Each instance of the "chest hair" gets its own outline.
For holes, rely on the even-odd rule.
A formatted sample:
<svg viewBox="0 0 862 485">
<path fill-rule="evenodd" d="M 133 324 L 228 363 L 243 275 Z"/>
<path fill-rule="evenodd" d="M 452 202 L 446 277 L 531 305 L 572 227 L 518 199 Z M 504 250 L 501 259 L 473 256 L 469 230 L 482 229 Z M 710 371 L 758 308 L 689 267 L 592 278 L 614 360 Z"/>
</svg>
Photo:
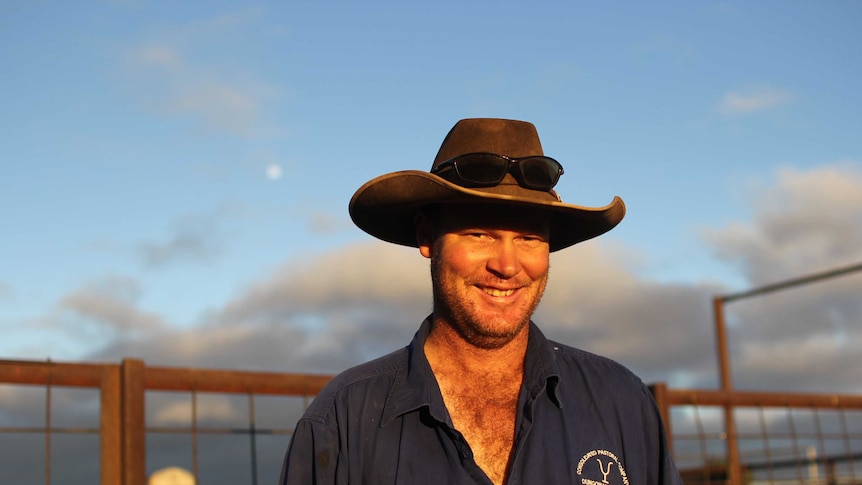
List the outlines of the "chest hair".
<svg viewBox="0 0 862 485">
<path fill-rule="evenodd" d="M 503 484 L 514 442 L 515 426 L 517 406 L 521 384 L 521 376 L 507 373 L 503 375 L 491 376 L 486 375 L 470 377 L 461 374 L 438 377 L 442 395 L 455 427 L 469 443 L 476 462 L 495 484 Z"/>
</svg>

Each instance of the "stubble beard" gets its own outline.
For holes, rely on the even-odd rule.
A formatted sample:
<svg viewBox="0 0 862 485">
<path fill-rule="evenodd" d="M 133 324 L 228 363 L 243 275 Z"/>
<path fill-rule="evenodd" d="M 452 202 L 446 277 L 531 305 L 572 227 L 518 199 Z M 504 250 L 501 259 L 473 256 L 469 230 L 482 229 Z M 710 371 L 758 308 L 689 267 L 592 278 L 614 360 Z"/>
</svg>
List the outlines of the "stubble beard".
<svg viewBox="0 0 862 485">
<path fill-rule="evenodd" d="M 431 274 L 433 290 L 434 320 L 444 322 L 453 328 L 464 340 L 478 348 L 490 350 L 501 348 L 516 338 L 529 324 L 533 313 L 539 304 L 547 281 L 547 272 L 541 281 L 533 281 L 537 288 L 523 314 L 514 325 L 508 321 L 504 321 L 502 315 L 497 315 L 490 321 L 488 317 L 480 315 L 475 303 L 463 297 L 464 291 L 455 286 L 464 283 L 462 280 L 444 277 L 444 270 L 439 258 L 431 258 Z"/>
</svg>

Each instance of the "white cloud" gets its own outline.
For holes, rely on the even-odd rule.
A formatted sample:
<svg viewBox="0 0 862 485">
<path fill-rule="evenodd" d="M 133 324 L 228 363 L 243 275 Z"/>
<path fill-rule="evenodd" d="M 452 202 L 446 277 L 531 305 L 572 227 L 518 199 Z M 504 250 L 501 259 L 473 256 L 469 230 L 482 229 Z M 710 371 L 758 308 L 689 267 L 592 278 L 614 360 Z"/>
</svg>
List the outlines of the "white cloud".
<svg viewBox="0 0 862 485">
<path fill-rule="evenodd" d="M 752 187 L 753 222 L 747 223 L 737 222 L 720 229 L 707 231 L 704 235 L 718 257 L 736 264 L 754 286 L 836 266 L 862 260 L 862 166 L 846 162 L 803 171 L 790 168 L 779 170 L 769 186 L 759 185 Z"/>
<path fill-rule="evenodd" d="M 765 342 L 761 340 L 741 344 L 736 355 L 738 387 L 780 391 L 792 390 L 797 391 L 856 393 L 862 392 L 862 386 L 856 378 L 861 370 L 858 364 L 858 350 L 862 344 L 862 335 L 857 330 L 852 337 L 837 339 L 833 336 L 823 332 L 818 333 L 808 332 L 789 340 L 778 339 L 774 342 Z M 860 309 L 856 309 L 855 317 L 860 315 Z"/>
<path fill-rule="evenodd" d="M 725 94 L 717 106 L 717 111 L 722 114 L 729 115 L 739 115 L 755 113 L 775 108 L 791 102 L 795 99 L 795 95 L 791 91 L 768 87 L 762 87 L 743 91 L 733 91 Z"/>
<path fill-rule="evenodd" d="M 204 56 L 196 55 L 198 46 L 205 45 L 210 48 L 219 48 L 210 44 L 217 39 L 232 35 L 241 35 L 246 30 L 254 27 L 261 17 L 261 9 L 251 9 L 227 14 L 182 27 L 160 32 L 158 41 L 146 42 L 128 51 L 126 61 L 129 88 L 145 108 L 163 116 L 190 118 L 207 129 L 238 136 L 254 138 L 272 136 L 282 131 L 270 118 L 268 111 L 281 96 L 283 90 L 260 79 L 252 72 L 237 68 L 243 61 L 232 56 L 232 64 L 220 63 L 221 58 L 201 60 Z"/>
<path fill-rule="evenodd" d="M 164 323 L 160 316 L 140 310 L 135 303 L 140 291 L 137 282 L 131 278 L 111 277 L 75 290 L 63 297 L 59 304 L 60 307 L 90 321 L 98 323 L 103 330 L 107 329 L 122 334 L 125 338 L 139 332 L 149 332 L 163 328 Z"/>
<path fill-rule="evenodd" d="M 176 92 L 164 105 L 169 112 L 180 114 L 188 114 L 203 121 L 211 127 L 224 132 L 240 135 L 251 135 L 261 115 L 262 97 L 248 86 L 238 86 L 212 80 L 192 79 L 184 82 L 185 86 L 174 88 Z"/>
<path fill-rule="evenodd" d="M 211 260 L 221 252 L 222 240 L 219 222 L 224 216 L 226 208 L 219 208 L 211 212 L 187 216 L 175 222 L 168 237 L 164 241 L 149 242 L 143 243 L 140 247 L 140 253 L 144 263 L 151 267 L 160 267 L 173 263 L 185 261 L 200 262 L 206 262 Z"/>
<path fill-rule="evenodd" d="M 653 282 L 638 278 L 626 262 L 636 259 L 629 249 L 611 246 L 600 238 L 552 255 L 551 276 L 546 293 L 537 315 L 537 320 L 548 335 L 566 344 L 611 357 L 631 367 L 647 381 L 670 380 L 679 369 L 685 369 L 687 379 L 713 381 L 713 366 L 710 312 L 708 304 L 712 295 L 720 292 L 719 288 L 707 285 L 686 286 Z"/>
<path fill-rule="evenodd" d="M 221 313 L 222 320 L 243 321 L 272 315 L 291 316 L 360 311 L 377 307 L 381 304 L 394 304 L 397 309 L 418 308 L 430 309 L 430 289 L 427 260 L 421 257 L 416 249 L 395 246 L 380 242 L 374 242 L 355 245 L 316 257 L 293 260 L 275 271 L 269 278 L 251 288 L 244 294 L 227 304 Z"/>
<path fill-rule="evenodd" d="M 307 226 L 310 232 L 317 235 L 323 235 L 332 234 L 345 229 L 355 227 L 342 216 L 334 214 L 330 212 L 322 210 L 317 210 L 301 215 L 307 218 Z"/>
<path fill-rule="evenodd" d="M 757 187 L 758 194 L 752 196 L 753 218 L 748 224 L 739 222 L 705 233 L 706 238 L 718 257 L 739 267 L 753 288 L 852 265 L 862 262 L 862 171 L 857 164 L 843 163 L 806 170 L 784 169 L 778 171 L 770 185 Z M 852 376 L 862 372 L 856 349 L 862 340 L 862 329 L 858 324 L 862 319 L 862 271 L 844 276 L 727 304 L 726 311 L 731 326 L 732 352 L 742 387 L 758 388 L 834 391 L 860 388 Z"/>
</svg>

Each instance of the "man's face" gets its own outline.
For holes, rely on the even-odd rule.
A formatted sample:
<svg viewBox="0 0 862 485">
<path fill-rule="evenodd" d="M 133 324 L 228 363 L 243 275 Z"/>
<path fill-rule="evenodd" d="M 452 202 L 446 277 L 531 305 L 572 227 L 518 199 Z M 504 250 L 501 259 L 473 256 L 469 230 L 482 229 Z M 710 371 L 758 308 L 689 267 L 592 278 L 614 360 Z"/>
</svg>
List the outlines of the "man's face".
<svg viewBox="0 0 862 485">
<path fill-rule="evenodd" d="M 497 348 L 511 341 L 527 329 L 531 315 L 539 303 L 547 281 L 549 265 L 548 216 L 542 212 L 496 205 L 464 205 L 460 206 L 441 206 L 436 224 L 425 221 L 427 238 L 420 237 L 420 252 L 431 259 L 435 319 L 440 319 L 452 326 L 467 341 L 482 348 Z"/>
</svg>

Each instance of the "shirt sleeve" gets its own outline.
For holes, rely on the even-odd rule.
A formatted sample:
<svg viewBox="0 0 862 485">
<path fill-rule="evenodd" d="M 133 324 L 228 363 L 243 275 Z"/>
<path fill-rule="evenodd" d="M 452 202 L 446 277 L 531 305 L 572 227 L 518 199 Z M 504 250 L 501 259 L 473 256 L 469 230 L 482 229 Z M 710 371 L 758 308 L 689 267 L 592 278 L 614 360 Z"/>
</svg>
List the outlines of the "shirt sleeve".
<svg viewBox="0 0 862 485">
<path fill-rule="evenodd" d="M 298 422 L 286 453 L 279 483 L 281 485 L 333 485 L 346 482 L 337 478 L 337 471 L 339 452 L 337 430 L 323 423 L 304 418 Z"/>
</svg>

